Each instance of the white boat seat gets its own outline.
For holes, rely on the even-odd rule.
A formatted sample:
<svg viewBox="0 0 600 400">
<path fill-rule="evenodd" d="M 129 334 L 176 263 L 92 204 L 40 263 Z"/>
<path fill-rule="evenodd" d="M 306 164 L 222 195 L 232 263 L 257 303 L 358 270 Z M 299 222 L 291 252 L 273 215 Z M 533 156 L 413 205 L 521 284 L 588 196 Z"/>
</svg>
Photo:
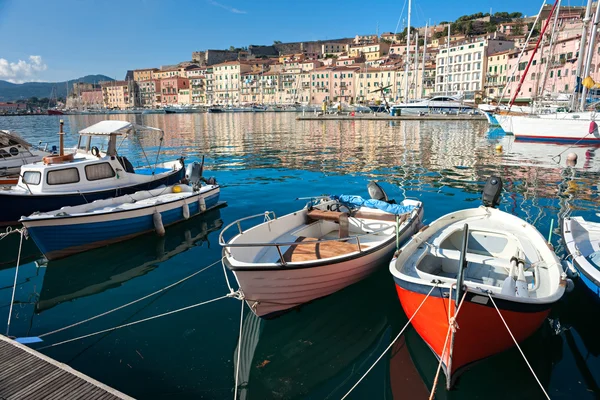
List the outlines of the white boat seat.
<svg viewBox="0 0 600 400">
<path fill-rule="evenodd" d="M 493 267 L 510 268 L 510 260 L 472 253 L 467 253 L 466 259 L 468 263 L 478 264 Z M 436 248 L 430 248 L 428 254 L 433 255 L 434 257 L 454 260 L 459 261 L 460 259 L 461 252 L 457 250 L 442 249 Z M 457 274 L 458 270 L 458 262 L 456 263 L 443 263 L 443 271 L 447 273 Z"/>
</svg>

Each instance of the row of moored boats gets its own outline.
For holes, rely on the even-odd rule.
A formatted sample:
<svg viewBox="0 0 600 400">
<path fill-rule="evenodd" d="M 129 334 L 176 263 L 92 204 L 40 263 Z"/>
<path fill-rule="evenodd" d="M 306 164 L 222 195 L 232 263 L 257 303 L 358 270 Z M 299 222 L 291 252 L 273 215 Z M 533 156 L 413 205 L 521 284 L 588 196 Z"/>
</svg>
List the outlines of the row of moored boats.
<svg viewBox="0 0 600 400">
<path fill-rule="evenodd" d="M 355 195 L 339 194 L 311 198 L 304 208 L 284 216 L 265 212 L 235 221 L 223 229 L 219 237 L 223 252 L 223 262 L 235 276 L 244 299 L 258 317 L 271 318 L 340 290 L 365 278 L 383 264 L 388 263 L 402 307 L 417 331 L 441 362 L 450 387 L 461 372 L 472 364 L 514 346 L 512 336 L 520 342 L 532 335 L 543 323 L 555 303 L 563 296 L 568 280 L 561 264 L 550 245 L 534 226 L 519 218 L 496 209 L 502 190 L 501 178 L 492 177 L 485 183 L 482 207 L 461 210 L 445 215 L 428 225 L 423 225 L 424 206 L 419 200 L 407 199 L 395 203 L 375 182 L 369 183 L 369 199 Z M 189 164 L 186 168 L 182 159 L 135 168 L 127 158 L 118 154 L 118 138 L 146 131 L 158 135 L 164 134 L 160 130 L 123 121 L 102 121 L 80 131 L 77 147 L 68 151 L 61 146 L 55 153 L 41 155 L 41 160 L 21 165 L 17 183 L 0 191 L 0 222 L 4 225 L 21 223 L 47 259 L 52 260 L 152 232 L 163 236 L 166 226 L 188 219 L 219 206 L 220 187 L 213 178 L 203 178 L 203 161 Z M 584 282 L 599 293 L 600 227 L 578 218 L 564 220 L 564 239 L 572 256 L 573 268 L 578 270 Z M 10 145 L 30 148 L 25 141 L 16 139 Z"/>
</svg>

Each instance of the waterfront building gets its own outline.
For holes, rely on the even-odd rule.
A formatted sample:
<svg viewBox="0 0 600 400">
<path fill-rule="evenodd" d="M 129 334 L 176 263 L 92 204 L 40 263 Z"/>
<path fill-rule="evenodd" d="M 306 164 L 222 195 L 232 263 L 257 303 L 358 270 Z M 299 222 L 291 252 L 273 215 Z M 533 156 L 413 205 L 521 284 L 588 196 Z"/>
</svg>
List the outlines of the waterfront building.
<svg viewBox="0 0 600 400">
<path fill-rule="evenodd" d="M 356 76 L 361 66 L 342 66 L 340 67 L 321 67 L 316 69 L 310 73 L 311 82 L 310 83 L 310 103 L 315 104 L 320 104 L 324 102 L 332 103 L 330 102 L 354 103 L 355 99 L 355 82 Z"/>
<path fill-rule="evenodd" d="M 240 93 L 242 74 L 252 71 L 252 66 L 248 62 L 236 61 L 230 61 L 224 63 L 213 65 L 213 101 L 217 104 L 240 104 Z"/>
<path fill-rule="evenodd" d="M 160 80 L 155 79 L 146 80 L 137 82 L 139 88 L 140 106 L 147 108 L 153 108 L 161 104 L 161 99 Z"/>
<path fill-rule="evenodd" d="M 0 113 L 13 113 L 26 111 L 27 107 L 25 103 L 0 102 Z"/>
<path fill-rule="evenodd" d="M 514 53 L 514 50 L 507 50 L 488 55 L 487 60 L 487 65 L 485 89 L 486 97 L 491 98 L 489 99 L 497 98 L 501 95 L 505 87 L 508 75 L 508 61 L 509 53 Z"/>
<path fill-rule="evenodd" d="M 153 79 L 154 77 L 153 73 L 159 70 L 156 68 L 148 68 L 146 69 L 141 69 L 133 70 L 133 80 L 137 82 L 142 81 L 149 81 Z"/>
<path fill-rule="evenodd" d="M 381 58 L 387 56 L 389 53 L 391 45 L 385 42 L 378 43 L 369 44 L 361 45 L 354 45 L 350 47 L 348 52 L 349 56 L 353 57 L 364 56 L 366 60 L 373 60 Z"/>
<path fill-rule="evenodd" d="M 436 60 L 437 71 L 436 72 L 436 93 L 459 94 L 463 94 L 466 98 L 470 99 L 474 98 L 476 94 L 481 96 L 486 79 L 486 75 L 488 55 L 497 53 L 514 47 L 514 43 L 511 41 L 489 38 L 482 36 L 463 41 L 455 44 L 451 44 L 449 48 L 441 49 L 438 54 Z"/>
<path fill-rule="evenodd" d="M 182 76 L 182 70 L 178 67 L 171 67 L 173 66 L 163 69 L 162 67 L 160 70 L 154 71 L 152 75 L 154 79 L 162 80 L 162 79 L 180 76 Z"/>
<path fill-rule="evenodd" d="M 356 45 L 360 46 L 367 45 L 376 44 L 380 41 L 377 35 L 369 34 L 371 35 L 356 35 L 354 39 L 353 40 L 353 44 Z"/>
<path fill-rule="evenodd" d="M 192 97 L 190 88 L 189 87 L 187 88 L 183 88 L 178 90 L 177 104 L 182 105 L 188 105 L 192 104 Z"/>
<path fill-rule="evenodd" d="M 172 77 L 164 78 L 160 80 L 160 84 L 161 102 L 162 106 L 167 105 L 181 104 L 179 101 L 179 96 L 180 90 L 188 90 L 188 93 L 190 87 L 189 83 L 189 79 L 178 76 L 174 76 Z M 187 104 L 192 102 L 188 102 Z"/>
<path fill-rule="evenodd" d="M 96 89 L 86 90 L 80 92 L 80 102 L 81 106 L 88 109 L 92 109 L 101 108 L 103 105 L 103 96 L 101 87 Z"/>
<path fill-rule="evenodd" d="M 331 56 L 343 54 L 348 52 L 350 46 L 348 43 L 332 42 L 326 42 L 321 45 L 321 55 L 324 56 L 330 55 Z"/>
<path fill-rule="evenodd" d="M 139 104 L 136 81 L 129 80 L 127 81 L 117 81 L 105 82 L 101 84 L 104 107 L 110 109 L 126 109 L 138 106 Z"/>
</svg>

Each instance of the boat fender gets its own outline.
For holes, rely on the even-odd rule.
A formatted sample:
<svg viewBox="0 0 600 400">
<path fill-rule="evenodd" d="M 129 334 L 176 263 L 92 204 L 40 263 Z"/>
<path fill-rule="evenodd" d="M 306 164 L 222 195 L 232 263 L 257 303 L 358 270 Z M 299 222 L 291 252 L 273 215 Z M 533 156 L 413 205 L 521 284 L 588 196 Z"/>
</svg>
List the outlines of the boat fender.
<svg viewBox="0 0 600 400">
<path fill-rule="evenodd" d="M 597 133 L 598 131 L 598 126 L 596 122 L 595 121 L 591 121 L 590 123 L 589 130 L 589 134 Z"/>
<path fill-rule="evenodd" d="M 567 293 L 571 293 L 574 290 L 575 286 L 575 285 L 572 279 L 566 279 L 566 291 Z"/>
<path fill-rule="evenodd" d="M 188 220 L 190 216 L 190 212 L 188 204 L 184 202 L 182 208 L 183 219 Z"/>
<path fill-rule="evenodd" d="M 528 298 L 529 296 L 527 282 L 525 278 L 524 271 L 524 264 L 521 262 L 519 262 L 518 267 L 518 273 L 516 283 L 516 289 L 515 293 L 517 297 Z"/>
<path fill-rule="evenodd" d="M 155 210 L 153 214 L 153 221 L 156 233 L 161 237 L 165 235 L 165 229 L 163 225 L 162 218 L 161 214 L 156 210 Z"/>
<path fill-rule="evenodd" d="M 199 197 L 198 199 L 199 207 L 200 212 L 202 212 L 206 211 L 206 203 L 204 198 L 203 197 Z"/>
</svg>

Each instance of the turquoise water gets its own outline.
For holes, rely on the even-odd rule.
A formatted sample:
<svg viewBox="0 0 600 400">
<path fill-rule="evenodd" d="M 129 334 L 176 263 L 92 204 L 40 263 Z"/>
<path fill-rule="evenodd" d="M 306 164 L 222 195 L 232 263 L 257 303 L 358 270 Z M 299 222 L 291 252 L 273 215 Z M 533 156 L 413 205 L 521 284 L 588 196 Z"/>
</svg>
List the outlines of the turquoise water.
<svg viewBox="0 0 600 400">
<path fill-rule="evenodd" d="M 333 193 L 367 194 L 365 185 L 372 179 L 380 180 L 391 198 L 414 197 L 424 201 L 426 223 L 448 212 L 479 205 L 482 184 L 491 173 L 505 179 L 501 208 L 528 220 L 547 236 L 554 218 L 553 244 L 561 256 L 564 251 L 559 241 L 558 214 L 569 213 L 596 220 L 600 151 L 547 144 L 517 143 L 481 122 L 398 122 L 370 121 L 345 122 L 295 121 L 295 114 L 239 114 L 109 115 L 104 118 L 128 120 L 165 129 L 163 145 L 154 134 L 128 138 L 120 150 L 137 164 L 145 164 L 143 145 L 152 163 L 160 144 L 166 161 L 184 155 L 191 162 L 206 154 L 206 175 L 214 175 L 222 185 L 221 197 L 229 206 L 168 229 L 164 239 L 151 235 L 46 264 L 32 242 L 25 242 L 10 333 L 15 336 L 40 335 L 99 314 L 139 298 L 189 275 L 220 259 L 218 236 L 221 227 L 239 218 L 273 209 L 279 216 L 304 206 L 296 197 Z M 384 259 L 380 271 L 367 280 L 273 320 L 261 321 L 245 309 L 240 360 L 240 399 L 340 399 L 377 358 L 406 322 Z M 46 354 L 134 397 L 232 399 L 241 304 L 236 299 L 225 299 L 176 314 L 42 350 Z M 597 398 L 600 394 L 600 305 L 579 286 L 552 311 L 550 320 L 521 346 L 551 398 Z M 411 327 L 352 394 L 351 399 L 427 398 L 438 362 L 425 344 Z M 106 316 L 44 338 L 38 348 L 222 296 L 228 291 L 221 267 L 216 265 L 174 288 Z M 454 391 L 446 392 L 443 377 L 435 394 L 439 398 L 544 398 L 542 393 L 516 348 L 481 362 L 461 377 Z M 44 142 L 57 143 L 58 117 L 0 117 L 0 128 L 14 130 L 33 143 Z M 19 237 L 13 234 L 0 242 L 0 322 L 7 319 Z M 103 116 L 65 116 L 66 144 L 75 145 L 78 130 L 101 120 Z M 564 165 L 568 152 L 580 155 L 576 168 Z"/>
</svg>

